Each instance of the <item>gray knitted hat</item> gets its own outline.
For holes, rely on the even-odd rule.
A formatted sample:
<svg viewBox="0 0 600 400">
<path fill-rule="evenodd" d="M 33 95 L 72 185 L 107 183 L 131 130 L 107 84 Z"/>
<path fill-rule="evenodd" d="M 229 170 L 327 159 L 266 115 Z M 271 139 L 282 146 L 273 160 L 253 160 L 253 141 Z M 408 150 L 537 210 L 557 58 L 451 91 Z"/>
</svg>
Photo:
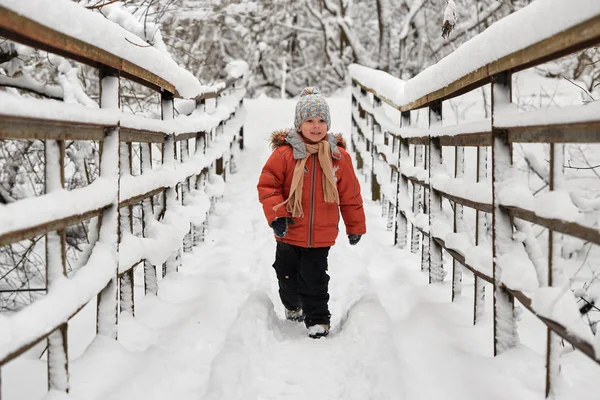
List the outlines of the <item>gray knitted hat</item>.
<svg viewBox="0 0 600 400">
<path fill-rule="evenodd" d="M 318 117 L 322 119 L 326 122 L 328 131 L 331 123 L 329 107 L 319 88 L 314 86 L 304 88 L 300 96 L 298 103 L 296 104 L 294 125 L 296 130 L 306 119 Z"/>
</svg>

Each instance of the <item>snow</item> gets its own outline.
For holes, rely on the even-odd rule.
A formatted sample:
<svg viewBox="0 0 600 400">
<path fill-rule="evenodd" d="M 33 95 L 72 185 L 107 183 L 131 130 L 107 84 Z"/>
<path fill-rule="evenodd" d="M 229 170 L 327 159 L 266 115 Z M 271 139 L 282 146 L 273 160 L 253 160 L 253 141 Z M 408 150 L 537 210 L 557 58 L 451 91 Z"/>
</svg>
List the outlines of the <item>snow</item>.
<svg viewBox="0 0 600 400">
<path fill-rule="evenodd" d="M 70 394 L 47 393 L 45 361 L 33 351 L 2 367 L 3 400 L 38 398 L 70 400 L 129 400 L 161 398 L 245 399 L 252 398 L 303 399 L 471 399 L 475 398 L 504 399 L 510 386 L 512 399 L 533 400 L 543 398 L 545 326 L 525 311 L 522 317 L 522 344 L 497 357 L 492 357 L 492 301 L 476 326 L 472 326 L 472 282 L 469 274 L 464 274 L 464 294 L 451 303 L 448 284 L 429 285 L 427 274 L 420 271 L 420 255 L 395 248 L 378 203 L 371 202 L 367 184 L 361 179 L 369 232 L 357 246 L 349 246 L 343 230 L 330 254 L 329 264 L 332 323 L 329 337 L 317 340 L 309 339 L 303 325 L 285 321 L 272 266 L 275 244 L 256 195 L 256 183 L 263 163 L 270 153 L 267 137 L 275 129 L 288 126 L 293 117 L 295 101 L 261 99 L 245 101 L 249 117 L 245 125 L 245 150 L 237 160 L 238 174 L 229 175 L 225 184 L 220 177 L 210 176 L 213 194 L 223 195 L 210 218 L 206 241 L 183 255 L 183 267 L 159 281 L 158 296 L 143 296 L 140 266 L 136 271 L 136 317 L 124 313 L 119 316 L 119 341 L 95 335 L 95 301 L 91 301 L 69 324 L 71 388 Z M 89 265 L 78 270 L 72 280 L 59 282 L 66 287 L 52 294 L 53 304 L 41 300 L 24 310 L 36 317 L 0 316 L 0 350 L 21 342 L 35 330 L 65 319 L 69 311 L 91 299 L 86 294 L 101 287 L 114 276 L 112 250 L 102 245 L 95 250 Z M 574 352 L 562 356 L 562 380 L 558 383 L 560 399 L 593 400 L 600 389 L 600 370 L 582 354 Z M 330 99 L 334 132 L 350 133 L 350 113 L 346 99 Z M 489 248 L 479 257 L 471 247 L 466 259 L 491 257 Z M 469 241 L 457 237 L 448 241 L 459 246 Z M 423 226 L 428 227 L 427 215 L 419 214 L 416 219 L 425 219 Z"/>
</svg>

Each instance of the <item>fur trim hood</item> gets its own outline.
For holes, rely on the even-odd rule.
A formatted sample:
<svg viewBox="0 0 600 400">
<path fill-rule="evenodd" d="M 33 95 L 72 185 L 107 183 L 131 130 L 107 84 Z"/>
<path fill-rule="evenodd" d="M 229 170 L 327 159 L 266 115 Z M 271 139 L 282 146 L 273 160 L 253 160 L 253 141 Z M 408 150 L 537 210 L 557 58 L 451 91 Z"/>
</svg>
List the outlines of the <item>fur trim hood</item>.
<svg viewBox="0 0 600 400">
<path fill-rule="evenodd" d="M 278 130 L 272 133 L 270 141 L 273 150 L 286 144 L 290 144 L 293 149 L 295 159 L 302 159 L 306 157 L 306 152 L 305 143 L 301 136 L 294 130 L 290 129 L 291 130 Z M 339 151 L 338 147 L 346 149 L 346 142 L 340 133 L 336 134 L 328 133 L 326 139 L 330 144 L 332 151 L 332 157 L 337 160 L 341 159 L 341 154 Z"/>
</svg>

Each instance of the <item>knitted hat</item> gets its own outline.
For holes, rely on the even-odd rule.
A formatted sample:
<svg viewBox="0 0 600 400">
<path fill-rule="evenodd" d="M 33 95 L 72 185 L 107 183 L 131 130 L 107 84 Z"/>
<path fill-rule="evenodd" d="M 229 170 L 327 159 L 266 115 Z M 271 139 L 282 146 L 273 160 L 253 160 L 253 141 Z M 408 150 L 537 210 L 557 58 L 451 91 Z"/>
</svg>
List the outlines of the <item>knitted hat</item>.
<svg viewBox="0 0 600 400">
<path fill-rule="evenodd" d="M 318 117 L 322 119 L 326 122 L 328 131 L 330 126 L 330 113 L 328 105 L 321 93 L 320 89 L 314 86 L 304 88 L 300 96 L 298 103 L 296 104 L 294 125 L 296 130 L 306 119 Z"/>
</svg>

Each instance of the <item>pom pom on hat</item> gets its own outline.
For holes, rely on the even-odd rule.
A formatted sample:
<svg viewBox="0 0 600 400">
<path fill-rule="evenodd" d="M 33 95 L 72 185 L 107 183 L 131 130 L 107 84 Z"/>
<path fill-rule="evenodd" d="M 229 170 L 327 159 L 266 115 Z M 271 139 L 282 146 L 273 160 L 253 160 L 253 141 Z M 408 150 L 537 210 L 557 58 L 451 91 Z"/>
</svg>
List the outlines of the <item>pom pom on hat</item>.
<svg viewBox="0 0 600 400">
<path fill-rule="evenodd" d="M 312 87 L 307 87 L 302 90 L 299 101 L 296 105 L 294 126 L 295 126 L 296 131 L 304 121 L 309 118 L 321 118 L 326 122 L 328 131 L 330 126 L 330 113 L 328 105 L 321 93 L 320 89 L 314 86 Z"/>
</svg>

